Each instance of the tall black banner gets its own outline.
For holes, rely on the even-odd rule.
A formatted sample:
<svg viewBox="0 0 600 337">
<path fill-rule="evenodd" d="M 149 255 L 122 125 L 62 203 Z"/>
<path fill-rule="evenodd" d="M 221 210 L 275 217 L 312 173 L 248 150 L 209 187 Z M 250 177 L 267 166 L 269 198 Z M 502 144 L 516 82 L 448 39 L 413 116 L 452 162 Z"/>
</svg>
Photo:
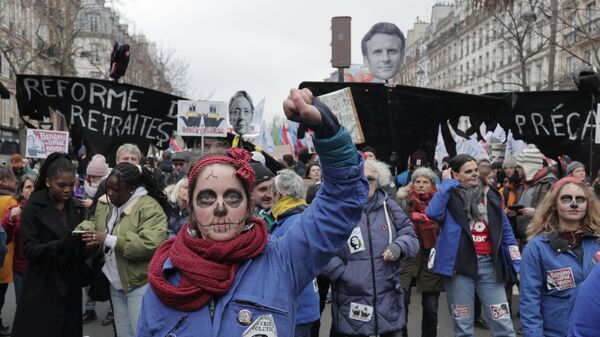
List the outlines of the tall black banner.
<svg viewBox="0 0 600 337">
<path fill-rule="evenodd" d="M 456 155 L 455 143 L 450 134 L 448 124 L 456 131 L 460 116 L 468 116 L 472 127 L 463 134 L 467 137 L 479 131 L 479 125 L 484 123 L 488 130 L 493 130 L 499 123 L 506 131 L 511 130 L 514 137 L 537 145 L 542 152 L 553 159 L 564 153 L 577 161 L 581 161 L 594 175 L 600 166 L 600 144 L 596 144 L 594 138 L 596 132 L 595 115 L 594 96 L 577 91 L 521 92 L 475 95 L 405 86 L 387 86 L 383 84 L 361 83 L 303 82 L 300 87 L 309 89 L 316 95 L 321 95 L 347 87 L 351 88 L 353 97 L 365 138 L 365 144 L 375 147 L 380 158 L 387 161 L 392 151 L 397 152 L 399 169 L 404 169 L 409 156 L 415 149 L 420 148 L 427 152 L 432 162 L 437 142 L 438 127 L 441 126 L 446 148 L 451 155 Z"/>
<path fill-rule="evenodd" d="M 76 150 L 83 141 L 90 152 L 103 154 L 110 158 L 114 158 L 116 148 L 125 143 L 133 143 L 138 145 L 145 153 L 151 143 L 160 149 L 168 149 L 170 137 L 177 128 L 177 101 L 183 98 L 136 86 L 107 81 L 83 78 L 28 75 L 17 75 L 17 100 L 20 114 L 39 121 L 48 116 L 50 107 L 65 118 Z"/>
</svg>

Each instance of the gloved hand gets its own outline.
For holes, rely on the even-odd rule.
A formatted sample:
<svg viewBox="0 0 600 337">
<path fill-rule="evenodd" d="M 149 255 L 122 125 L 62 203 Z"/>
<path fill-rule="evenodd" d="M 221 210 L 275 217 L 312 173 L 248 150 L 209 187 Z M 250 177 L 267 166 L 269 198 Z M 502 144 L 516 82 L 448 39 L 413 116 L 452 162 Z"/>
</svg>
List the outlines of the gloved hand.
<svg viewBox="0 0 600 337">
<path fill-rule="evenodd" d="M 298 138 L 304 138 L 305 131 L 309 129 L 312 130 L 317 138 L 328 138 L 337 134 L 341 126 L 337 118 L 326 105 L 313 96 L 312 92 L 306 88 L 301 90 L 296 89 L 292 89 L 288 98 L 284 101 L 283 105 L 286 116 L 289 120 L 300 123 L 298 130 Z"/>
<path fill-rule="evenodd" d="M 85 246 L 85 242 L 82 241 L 80 236 L 68 236 L 64 238 L 63 238 L 58 241 L 58 247 L 59 251 L 64 251 L 75 250 L 81 248 Z"/>
</svg>

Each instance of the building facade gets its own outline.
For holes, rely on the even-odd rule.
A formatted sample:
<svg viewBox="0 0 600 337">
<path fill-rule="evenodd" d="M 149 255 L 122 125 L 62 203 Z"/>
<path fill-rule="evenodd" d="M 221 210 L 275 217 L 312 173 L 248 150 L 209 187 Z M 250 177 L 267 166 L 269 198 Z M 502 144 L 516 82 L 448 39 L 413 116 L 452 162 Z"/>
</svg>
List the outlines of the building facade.
<svg viewBox="0 0 600 337">
<path fill-rule="evenodd" d="M 566 89 L 573 88 L 572 74 L 582 67 L 598 65 L 599 16 L 594 0 L 558 0 L 556 23 L 552 22 L 552 14 L 547 1 L 539 0 L 515 0 L 512 6 L 499 10 L 491 10 L 477 7 L 469 0 L 458 0 L 452 3 L 438 3 L 433 6 L 429 23 L 417 22 L 407 35 L 406 60 L 396 80 L 403 84 L 475 94 L 490 92 Z M 551 85 L 548 80 L 551 68 L 555 78 Z M 556 25 L 556 37 L 552 38 L 552 24 Z"/>
</svg>

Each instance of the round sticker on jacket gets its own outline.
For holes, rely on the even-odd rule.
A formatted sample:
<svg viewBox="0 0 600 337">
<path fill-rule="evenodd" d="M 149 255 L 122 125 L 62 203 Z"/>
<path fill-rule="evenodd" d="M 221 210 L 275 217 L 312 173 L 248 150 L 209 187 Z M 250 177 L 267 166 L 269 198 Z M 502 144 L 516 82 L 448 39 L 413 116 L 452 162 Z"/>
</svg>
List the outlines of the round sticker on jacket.
<svg viewBox="0 0 600 337">
<path fill-rule="evenodd" d="M 484 231 L 486 227 L 485 223 L 479 221 L 474 224 L 474 230 L 479 233 L 483 232 Z"/>
<path fill-rule="evenodd" d="M 600 261 L 600 251 L 597 251 L 594 256 L 594 264 Z"/>
<path fill-rule="evenodd" d="M 246 325 L 248 325 L 252 323 L 252 315 L 251 311 L 246 309 L 242 309 L 238 314 L 238 319 L 239 323 Z"/>
</svg>

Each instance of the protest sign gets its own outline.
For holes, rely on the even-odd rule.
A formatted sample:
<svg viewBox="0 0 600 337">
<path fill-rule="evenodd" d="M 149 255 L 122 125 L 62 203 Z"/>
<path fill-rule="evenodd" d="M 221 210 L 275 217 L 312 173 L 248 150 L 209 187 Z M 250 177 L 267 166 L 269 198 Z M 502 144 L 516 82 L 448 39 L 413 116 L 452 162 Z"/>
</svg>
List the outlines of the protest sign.
<svg viewBox="0 0 600 337">
<path fill-rule="evenodd" d="M 51 109 L 63 116 L 68 126 L 74 144 L 79 144 L 83 141 L 90 152 L 103 154 L 113 158 L 117 148 L 124 143 L 135 143 L 145 153 L 151 143 L 160 149 L 168 149 L 170 137 L 175 130 L 177 121 L 177 101 L 182 98 L 149 89 L 115 82 L 83 78 L 33 75 L 17 75 L 17 99 L 20 115 L 39 120 L 50 116 Z"/>
<path fill-rule="evenodd" d="M 364 137 L 350 88 L 345 88 L 324 95 L 318 96 L 319 100 L 329 107 L 339 120 L 341 125 L 347 129 L 351 136 L 353 143 L 358 144 L 364 143 Z"/>
<path fill-rule="evenodd" d="M 178 105 L 177 132 L 179 136 L 191 136 L 200 137 L 204 136 L 211 137 L 225 137 L 227 134 L 227 109 L 225 102 L 196 101 L 186 100 L 179 100 Z"/>
<path fill-rule="evenodd" d="M 68 153 L 69 147 L 69 133 L 61 131 L 54 131 L 35 129 L 27 129 L 26 152 L 26 156 L 30 158 L 45 158 L 50 154 L 54 152 Z"/>
</svg>

